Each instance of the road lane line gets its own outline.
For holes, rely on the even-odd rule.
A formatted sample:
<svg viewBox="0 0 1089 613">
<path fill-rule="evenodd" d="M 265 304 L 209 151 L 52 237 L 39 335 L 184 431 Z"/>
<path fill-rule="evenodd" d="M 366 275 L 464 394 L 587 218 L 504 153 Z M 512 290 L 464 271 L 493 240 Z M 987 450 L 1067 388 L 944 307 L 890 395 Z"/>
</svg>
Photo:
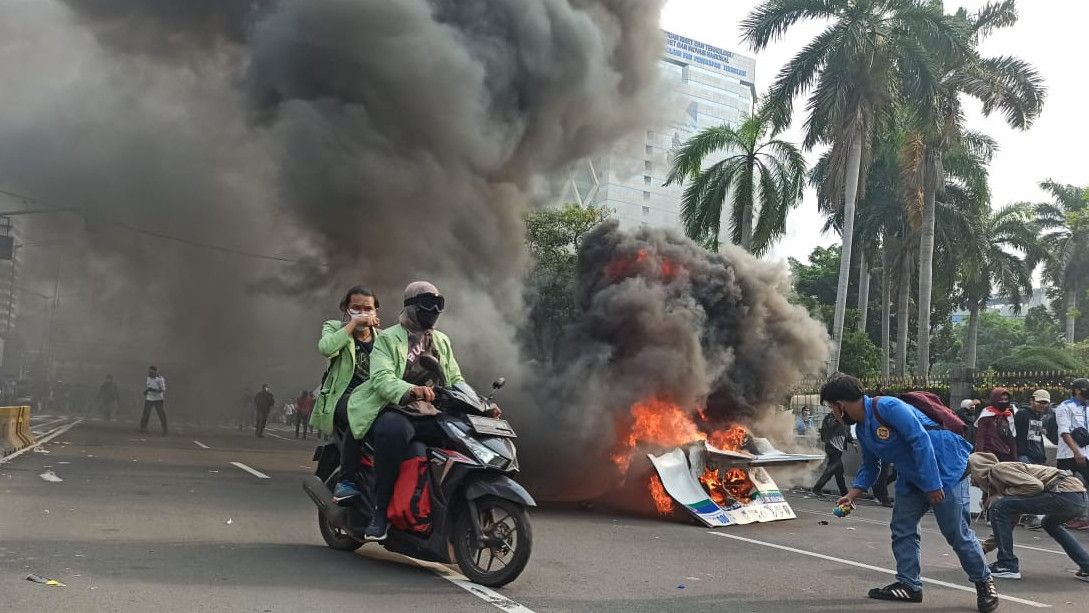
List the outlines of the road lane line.
<svg viewBox="0 0 1089 613">
<path fill-rule="evenodd" d="M 242 470 L 262 479 L 270 479 L 269 476 L 246 465 L 242 463 L 238 462 L 231 462 L 231 464 Z"/>
<path fill-rule="evenodd" d="M 271 432 L 266 431 L 267 434 L 272 437 L 282 440 L 290 440 L 286 438 L 278 435 Z"/>
<path fill-rule="evenodd" d="M 471 582 L 463 575 L 445 566 L 436 563 L 413 560 L 419 565 L 430 569 L 437 575 L 468 592 L 473 595 L 507 613 L 534 613 L 532 610 L 489 588 Z"/>
<path fill-rule="evenodd" d="M 816 558 L 875 571 L 890 575 L 895 575 L 896 571 L 876 566 L 814 552 L 763 541 L 715 531 L 707 531 L 711 534 L 722 537 Z M 975 588 L 933 579 L 921 577 L 921 582 L 975 594 Z M 1000 599 L 1037 608 L 1051 608 L 1051 605 L 1035 601 L 999 594 Z"/>
<path fill-rule="evenodd" d="M 66 422 L 68 418 L 61 418 L 53 419 L 51 418 L 43 423 L 33 424 L 33 428 L 32 430 L 36 435 L 42 432 L 44 432 L 51 427 Z"/>
<path fill-rule="evenodd" d="M 203 449 L 208 449 L 211 448 L 207 445 L 197 440 L 193 440 L 193 443 L 199 447 Z"/>
<path fill-rule="evenodd" d="M 1015 543 L 1013 547 L 1065 556 L 1066 552 L 1024 545 Z M 848 521 L 855 521 L 884 526 L 889 526 L 888 522 L 852 516 Z M 817 515 L 829 517 L 837 517 L 832 513 L 805 509 L 795 506 L 791 506 L 797 511 Z M 918 531 L 941 535 L 940 531 L 935 529 L 920 527 Z"/>
<path fill-rule="evenodd" d="M 69 430 L 83 421 L 82 419 L 78 419 L 70 423 L 59 427 L 50 432 L 33 444 L 22 449 L 0 458 L 0 464 L 6 463 L 21 455 L 45 444 Z"/>
</svg>

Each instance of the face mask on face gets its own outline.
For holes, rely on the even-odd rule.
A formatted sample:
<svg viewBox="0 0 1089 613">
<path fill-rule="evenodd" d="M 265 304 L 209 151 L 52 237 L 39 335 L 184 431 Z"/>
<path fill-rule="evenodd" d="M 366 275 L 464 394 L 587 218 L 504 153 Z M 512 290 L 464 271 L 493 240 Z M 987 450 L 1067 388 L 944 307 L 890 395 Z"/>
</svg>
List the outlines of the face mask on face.
<svg viewBox="0 0 1089 613">
<path fill-rule="evenodd" d="M 430 311 L 419 309 L 417 308 L 415 318 L 417 323 L 425 330 L 433 329 L 440 314 L 438 311 Z"/>
<path fill-rule="evenodd" d="M 1011 404 L 1009 401 L 1002 401 L 994 403 L 996 408 L 1004 410 L 1009 408 Z"/>
</svg>

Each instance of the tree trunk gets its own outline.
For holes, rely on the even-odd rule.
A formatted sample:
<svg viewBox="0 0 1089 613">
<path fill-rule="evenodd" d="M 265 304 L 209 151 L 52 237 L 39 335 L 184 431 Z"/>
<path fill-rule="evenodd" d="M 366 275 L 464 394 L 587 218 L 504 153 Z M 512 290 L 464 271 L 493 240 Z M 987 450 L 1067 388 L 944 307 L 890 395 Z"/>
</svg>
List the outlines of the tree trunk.
<svg viewBox="0 0 1089 613">
<path fill-rule="evenodd" d="M 919 257 L 918 307 L 917 356 L 916 371 L 919 377 L 925 378 L 929 375 L 930 359 L 930 316 L 933 281 L 933 262 L 935 235 L 936 198 L 939 170 L 941 166 L 940 154 L 928 147 L 925 185 L 925 195 L 920 232 Z"/>
<path fill-rule="evenodd" d="M 860 275 L 858 295 L 858 307 L 860 314 L 858 330 L 862 332 L 867 332 L 868 307 L 869 299 L 870 275 L 865 249 L 860 252 Z"/>
<path fill-rule="evenodd" d="M 907 352 L 908 330 L 910 322 L 910 312 L 911 274 L 912 262 L 909 254 L 905 252 L 902 256 L 902 264 L 898 282 L 899 288 L 898 293 L 897 316 L 897 348 L 896 371 L 897 375 L 903 378 L 907 373 Z"/>
<path fill-rule="evenodd" d="M 753 216 L 754 218 L 753 202 L 749 201 L 743 209 L 741 223 L 741 247 L 747 252 L 752 253 L 753 231 Z"/>
<path fill-rule="evenodd" d="M 881 325 L 882 373 L 882 381 L 887 384 L 890 373 L 890 336 L 891 302 L 891 259 L 888 252 L 887 242 L 882 248 Z"/>
<path fill-rule="evenodd" d="M 979 324 L 979 316 L 980 304 L 974 301 L 969 308 L 969 324 L 966 342 L 964 365 L 965 367 L 974 371 L 976 367 L 977 355 L 977 348 Z"/>
<path fill-rule="evenodd" d="M 829 366 L 829 373 L 838 371 L 842 342 L 843 328 L 847 299 L 847 293 L 851 267 L 851 257 L 856 201 L 861 169 L 862 138 L 856 134 L 850 145 L 845 182 L 844 217 L 842 232 L 843 241 L 833 324 L 833 349 Z"/>
<path fill-rule="evenodd" d="M 1071 345 L 1074 341 L 1076 319 L 1075 315 L 1077 306 L 1077 294 L 1075 289 L 1067 289 L 1066 342 Z"/>
</svg>

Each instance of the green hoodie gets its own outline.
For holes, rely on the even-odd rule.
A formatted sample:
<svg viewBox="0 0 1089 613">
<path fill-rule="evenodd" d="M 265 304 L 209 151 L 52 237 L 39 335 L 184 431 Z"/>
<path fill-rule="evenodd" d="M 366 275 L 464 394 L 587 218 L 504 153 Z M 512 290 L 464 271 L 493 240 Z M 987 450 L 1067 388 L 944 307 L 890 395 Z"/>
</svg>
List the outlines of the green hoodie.
<svg viewBox="0 0 1089 613">
<path fill-rule="evenodd" d="M 348 402 L 347 413 L 353 436 L 362 439 L 383 407 L 393 404 L 398 404 L 406 392 L 414 386 L 403 380 L 408 354 L 408 331 L 398 324 L 379 333 L 370 356 L 370 378 L 353 391 Z M 336 402 L 346 388 L 354 366 L 332 368 L 314 410 L 311 423 L 322 432 L 331 432 Z M 449 337 L 438 331 L 432 331 L 432 341 L 442 367 L 446 384 L 452 386 L 464 381 L 458 363 L 454 357 Z M 319 348 L 325 356 L 331 355 L 328 350 L 339 345 L 335 331 L 329 331 L 329 323 L 343 327 L 339 322 L 327 322 Z M 347 333 L 340 330 L 353 355 L 350 364 L 354 365 L 354 345 Z M 334 371 L 343 371 L 345 378 L 342 385 L 333 375 Z M 328 415 L 318 418 L 319 406 Z M 330 392 L 327 397 L 325 391 L 328 387 Z M 344 349 L 338 349 L 342 356 Z"/>
</svg>

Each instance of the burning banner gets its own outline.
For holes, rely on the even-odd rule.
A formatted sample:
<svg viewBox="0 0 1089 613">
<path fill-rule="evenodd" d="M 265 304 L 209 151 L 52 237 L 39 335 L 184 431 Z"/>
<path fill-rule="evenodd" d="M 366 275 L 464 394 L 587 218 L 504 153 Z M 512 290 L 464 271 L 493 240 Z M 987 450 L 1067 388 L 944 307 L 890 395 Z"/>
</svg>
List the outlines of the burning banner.
<svg viewBox="0 0 1089 613">
<path fill-rule="evenodd" d="M 573 500 L 622 499 L 617 490 L 632 490 L 635 503 L 618 505 L 666 508 L 670 495 L 687 505 L 688 496 L 678 495 L 668 475 L 645 461 L 681 446 L 739 454 L 734 466 L 721 463 L 721 471 L 691 475 L 684 486 L 720 511 L 719 502 L 773 499 L 774 484 L 762 469 L 758 475 L 743 469 L 774 449 L 757 449 L 750 428 L 766 428 L 761 434 L 776 437 L 775 409 L 794 382 L 821 367 L 827 359 L 828 341 L 824 327 L 788 300 L 789 280 L 784 266 L 760 261 L 734 246 L 713 254 L 671 231 L 643 228 L 631 233 L 620 230 L 616 222 L 607 222 L 583 238 L 579 253 L 578 316 L 565 330 L 558 357 L 539 379 L 537 405 L 547 408 L 537 426 L 547 436 L 526 440 L 525 454 L 549 467 L 547 473 L 533 475 L 536 488 L 547 498 Z M 692 463 L 684 464 L 684 473 L 691 473 Z M 703 461 L 700 472 L 714 463 Z"/>
</svg>

